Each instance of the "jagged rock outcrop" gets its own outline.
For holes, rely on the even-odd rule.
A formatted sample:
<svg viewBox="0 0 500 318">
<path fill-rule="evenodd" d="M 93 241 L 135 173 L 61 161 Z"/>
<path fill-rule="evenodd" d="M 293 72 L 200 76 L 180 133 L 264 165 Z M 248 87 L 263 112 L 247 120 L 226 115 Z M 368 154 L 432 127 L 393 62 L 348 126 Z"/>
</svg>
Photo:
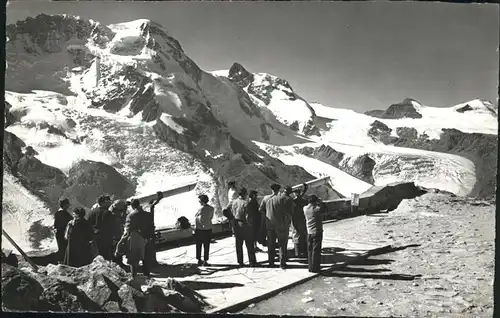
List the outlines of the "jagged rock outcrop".
<svg viewBox="0 0 500 318">
<path fill-rule="evenodd" d="M 2 311 L 36 311 L 43 310 L 47 311 L 54 308 L 41 299 L 43 288 L 38 281 L 37 281 L 17 268 L 2 262 L 1 267 L 2 265 L 1 285 Z"/>
<path fill-rule="evenodd" d="M 340 168 L 344 171 L 355 177 L 364 181 L 371 184 L 374 184 L 373 170 L 376 164 L 375 160 L 373 160 L 369 155 L 366 154 L 353 158 L 349 160 L 345 160 L 341 163 Z"/>
<path fill-rule="evenodd" d="M 464 112 L 473 110 L 473 109 L 470 105 L 466 104 L 466 105 L 456 109 L 456 111 L 460 113 L 464 113 Z"/>
<path fill-rule="evenodd" d="M 295 150 L 299 153 L 321 161 L 338 168 L 351 175 L 359 179 L 372 184 L 374 183 L 373 172 L 375 165 L 375 161 L 366 154 L 352 158 L 350 157 L 345 157 L 344 153 L 338 151 L 327 145 L 323 145 L 315 148 L 309 147 L 298 148 Z"/>
<path fill-rule="evenodd" d="M 364 210 L 377 211 L 386 210 L 391 211 L 396 209 L 403 199 L 411 199 L 422 195 L 427 192 L 424 188 L 418 187 L 412 182 L 396 182 L 398 183 L 393 183 L 383 186 L 374 186 L 367 191 L 360 195 L 359 204 L 359 209 Z"/>
<path fill-rule="evenodd" d="M 364 112 L 364 114 L 369 116 L 378 118 L 382 118 L 382 117 L 385 112 L 385 110 L 381 110 L 375 109 L 376 110 L 371 110 Z"/>
<path fill-rule="evenodd" d="M 405 98 L 402 102 L 395 104 L 390 105 L 388 109 L 384 111 L 378 110 L 374 110 L 365 112 L 365 114 L 374 117 L 385 119 L 390 119 L 413 118 L 422 118 L 422 116 L 416 109 L 413 103 L 419 103 L 414 100 L 410 98 Z"/>
<path fill-rule="evenodd" d="M 336 167 L 339 167 L 340 163 L 343 159 L 345 154 L 336 150 L 331 147 L 327 145 L 322 145 L 316 148 L 308 147 L 304 147 L 297 150 L 298 153 L 317 159 Z"/>
<path fill-rule="evenodd" d="M 44 60 L 45 56 L 57 54 L 60 61 L 67 61 L 65 65 L 72 65 L 75 58 L 84 67 L 89 67 L 94 56 L 89 52 L 81 57 L 79 51 L 83 49 L 86 41 L 90 40 L 94 46 L 100 47 L 106 42 L 111 40 L 115 34 L 108 29 L 95 22 L 76 18 L 71 16 L 38 14 L 35 18 L 29 17 L 22 21 L 5 26 L 8 46 L 12 49 L 30 53 L 26 55 L 7 56 L 8 71 L 6 73 L 6 85 L 5 89 L 20 92 L 28 92 L 33 89 L 53 91 L 57 89 L 60 93 L 69 93 L 68 84 L 61 75 L 62 70 L 56 67 L 49 69 L 46 63 L 34 64 L 34 56 L 38 60 Z M 32 76 L 33 72 L 37 74 L 36 78 Z M 32 65 L 32 67 L 25 67 L 25 64 Z M 74 44 L 69 41 L 78 42 Z"/>
<path fill-rule="evenodd" d="M 126 312 L 130 313 L 147 312 L 201 312 L 210 307 L 200 295 L 183 284 L 172 279 L 160 282 L 138 278 L 130 281 L 130 276 L 117 265 L 98 256 L 91 264 L 78 268 L 62 265 L 50 265 L 40 268 L 36 273 L 27 268 L 18 269 L 2 263 L 2 304 L 3 309 L 12 311 L 21 310 L 75 312 Z"/>
<path fill-rule="evenodd" d="M 239 86 L 243 88 L 246 87 L 254 81 L 254 77 L 252 73 L 248 72 L 241 64 L 235 62 L 231 67 L 229 71 L 228 78 L 233 82 Z"/>
<path fill-rule="evenodd" d="M 493 104 L 489 101 L 481 99 L 475 99 L 465 104 L 455 106 L 454 109 L 457 112 L 462 113 L 475 111 L 484 113 L 485 112 L 486 112 L 495 117 L 498 117 L 498 105 Z"/>
<path fill-rule="evenodd" d="M 99 195 L 106 193 L 117 198 L 127 198 L 133 196 L 135 192 L 135 185 L 130 181 L 119 173 L 112 167 L 104 163 L 88 160 L 82 160 L 73 165 L 68 174 L 67 187 L 64 192 L 64 195 L 74 200 L 85 207 L 90 208 L 96 201 Z"/>
<path fill-rule="evenodd" d="M 418 132 L 415 128 L 411 127 L 397 127 L 396 130 L 396 132 L 400 139 L 408 139 L 412 140 L 418 138 Z"/>
<path fill-rule="evenodd" d="M 14 174 L 17 170 L 17 166 L 20 160 L 23 155 L 23 148 L 27 145 L 23 141 L 14 134 L 4 130 L 3 141 L 3 161 L 4 167 L 8 167 Z"/>
<path fill-rule="evenodd" d="M 391 136 L 392 129 L 383 123 L 377 120 L 376 120 L 371 124 L 371 128 L 369 129 L 367 134 L 375 141 L 379 141 L 385 144 L 389 144 L 395 142 L 397 139 L 397 137 Z"/>
<path fill-rule="evenodd" d="M 17 177 L 21 184 L 37 197 L 47 204 L 53 210 L 58 208 L 58 200 L 66 187 L 66 177 L 63 172 L 58 169 L 43 163 L 35 157 L 38 153 L 30 146 L 26 146 L 24 142 L 14 134 L 4 130 L 4 145 L 3 150 L 4 168 L 9 169 L 13 176 Z"/>
<path fill-rule="evenodd" d="M 58 208 L 58 201 L 67 186 L 66 182 L 67 178 L 61 170 L 45 164 L 34 156 L 30 155 L 25 155 L 18 160 L 17 171 L 29 189 L 37 193 L 39 197 L 43 198 L 43 201 L 48 202 L 52 211 L 56 211 Z"/>
<path fill-rule="evenodd" d="M 16 121 L 16 119 L 14 115 L 10 111 L 12 107 L 8 102 L 4 102 L 4 129 Z"/>
</svg>

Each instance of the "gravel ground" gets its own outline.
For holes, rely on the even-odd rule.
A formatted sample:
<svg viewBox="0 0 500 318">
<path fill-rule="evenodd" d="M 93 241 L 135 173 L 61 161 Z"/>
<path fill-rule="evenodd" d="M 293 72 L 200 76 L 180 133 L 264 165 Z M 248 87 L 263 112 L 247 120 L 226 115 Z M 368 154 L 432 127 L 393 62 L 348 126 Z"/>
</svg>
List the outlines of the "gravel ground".
<svg viewBox="0 0 500 318">
<path fill-rule="evenodd" d="M 335 224 L 340 239 L 390 243 L 396 249 L 385 254 L 374 256 L 340 271 L 330 272 L 260 303 L 251 305 L 240 313 L 249 314 L 278 314 L 327 316 L 344 315 L 350 316 L 485 317 L 493 317 L 494 242 L 495 234 L 495 203 L 454 197 L 440 194 L 427 194 L 419 198 L 403 201 L 395 211 L 389 213 L 342 220 Z"/>
</svg>

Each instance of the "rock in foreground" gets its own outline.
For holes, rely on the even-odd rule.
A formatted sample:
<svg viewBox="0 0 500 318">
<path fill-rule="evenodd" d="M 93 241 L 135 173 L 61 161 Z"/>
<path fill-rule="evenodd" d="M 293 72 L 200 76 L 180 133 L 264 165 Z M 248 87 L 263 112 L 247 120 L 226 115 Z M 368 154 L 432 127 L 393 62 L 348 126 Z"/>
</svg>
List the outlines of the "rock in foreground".
<svg viewBox="0 0 500 318">
<path fill-rule="evenodd" d="M 106 261 L 98 255 L 91 264 L 79 268 L 63 265 L 50 265 L 40 268 L 37 274 L 27 268 L 17 268 L 2 262 L 2 309 L 8 311 L 47 311 L 80 312 L 202 312 L 208 305 L 199 294 L 179 282 L 169 278 L 162 282 L 137 278 L 131 281 L 129 275 L 116 264 Z"/>
</svg>

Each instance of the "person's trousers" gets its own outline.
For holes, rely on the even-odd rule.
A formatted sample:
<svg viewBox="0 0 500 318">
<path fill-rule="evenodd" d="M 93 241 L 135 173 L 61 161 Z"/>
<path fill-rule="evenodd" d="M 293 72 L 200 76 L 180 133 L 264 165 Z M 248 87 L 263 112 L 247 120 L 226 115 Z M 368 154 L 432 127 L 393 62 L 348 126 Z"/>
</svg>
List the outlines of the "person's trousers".
<svg viewBox="0 0 500 318">
<path fill-rule="evenodd" d="M 323 232 L 320 232 L 316 234 L 308 234 L 307 238 L 308 250 L 308 267 L 310 272 L 319 272 L 321 267 L 321 248 L 323 236 Z"/>
<path fill-rule="evenodd" d="M 150 274 L 150 269 L 155 266 L 155 262 L 156 258 L 155 257 L 156 253 L 154 241 L 153 239 L 149 239 L 146 244 L 144 254 L 143 266 L 142 271 L 145 276 L 149 276 Z"/>
<path fill-rule="evenodd" d="M 106 260 L 110 261 L 112 260 L 113 250 L 113 242 L 112 238 L 104 237 L 98 237 L 96 241 L 98 249 L 99 255 L 100 255 Z"/>
<path fill-rule="evenodd" d="M 243 249 L 243 243 L 245 243 L 248 255 L 249 263 L 251 265 L 256 265 L 256 257 L 254 247 L 254 241 L 249 228 L 245 231 L 241 232 L 235 231 L 235 237 L 236 251 L 238 264 L 244 264 Z"/>
<path fill-rule="evenodd" d="M 62 234 L 57 233 L 56 236 L 57 246 L 58 244 L 57 260 L 62 262 L 63 261 L 66 250 L 67 245 L 67 241 L 64 236 L 64 234 L 60 235 Z"/>
<path fill-rule="evenodd" d="M 287 241 L 288 237 L 284 238 L 283 236 L 278 236 L 275 230 L 268 228 L 268 239 L 267 243 L 268 251 L 268 257 L 269 265 L 274 265 L 275 257 L 276 240 L 278 240 L 279 254 L 280 265 L 286 265 L 287 257 Z"/>
<path fill-rule="evenodd" d="M 295 242 L 294 244 L 295 254 L 296 257 L 303 256 L 305 256 L 307 253 L 307 239 L 305 235 L 304 236 L 300 236 Z"/>
<path fill-rule="evenodd" d="M 204 256 L 204 260 L 207 261 L 209 260 L 210 242 L 211 242 L 212 230 L 197 230 L 196 228 L 195 232 L 196 250 L 196 258 L 201 261 L 201 256 L 202 248 L 203 246 Z"/>
</svg>

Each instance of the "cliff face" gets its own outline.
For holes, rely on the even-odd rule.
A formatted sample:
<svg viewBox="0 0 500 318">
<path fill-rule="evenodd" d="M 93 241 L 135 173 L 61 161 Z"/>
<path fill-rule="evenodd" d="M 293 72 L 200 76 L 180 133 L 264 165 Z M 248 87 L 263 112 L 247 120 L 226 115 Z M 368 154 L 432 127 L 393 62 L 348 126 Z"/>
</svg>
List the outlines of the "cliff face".
<svg viewBox="0 0 500 318">
<path fill-rule="evenodd" d="M 418 112 L 415 106 L 420 104 L 416 101 L 410 98 L 405 98 L 402 102 L 395 104 L 390 105 L 387 110 L 383 111 L 384 110 L 373 110 L 365 112 L 365 114 L 374 117 L 385 119 L 392 119 L 413 118 L 417 119 L 422 118 L 422 114 Z"/>
</svg>

